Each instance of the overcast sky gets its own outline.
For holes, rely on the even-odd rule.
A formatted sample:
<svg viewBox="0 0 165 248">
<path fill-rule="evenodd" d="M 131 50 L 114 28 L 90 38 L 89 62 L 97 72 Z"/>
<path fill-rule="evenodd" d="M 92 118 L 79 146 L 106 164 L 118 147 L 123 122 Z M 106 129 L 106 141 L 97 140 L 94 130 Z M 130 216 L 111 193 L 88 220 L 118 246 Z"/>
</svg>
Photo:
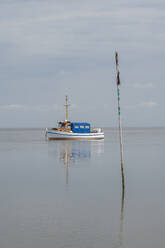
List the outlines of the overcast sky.
<svg viewBox="0 0 165 248">
<path fill-rule="evenodd" d="M 55 126 L 57 121 L 65 119 L 65 94 L 69 96 L 71 106 L 69 115 L 72 121 L 89 121 L 95 126 L 117 126 L 117 103 L 115 73 L 115 61 L 114 56 L 116 49 L 119 53 L 119 58 L 121 81 L 121 109 L 123 126 L 165 126 L 165 67 L 165 4 L 164 0 L 64 0 L 0 0 L 0 127 L 40 127 Z"/>
</svg>

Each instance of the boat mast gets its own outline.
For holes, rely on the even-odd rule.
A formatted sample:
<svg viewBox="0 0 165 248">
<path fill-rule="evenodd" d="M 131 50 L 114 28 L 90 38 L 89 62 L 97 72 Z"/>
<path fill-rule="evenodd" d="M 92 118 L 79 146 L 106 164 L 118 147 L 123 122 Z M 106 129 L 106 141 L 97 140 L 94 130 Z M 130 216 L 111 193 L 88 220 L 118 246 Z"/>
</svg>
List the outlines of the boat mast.
<svg viewBox="0 0 165 248">
<path fill-rule="evenodd" d="M 66 105 L 65 103 L 66 111 L 66 121 L 68 121 L 68 105 L 69 107 L 68 102 L 68 96 L 66 94 Z"/>
</svg>

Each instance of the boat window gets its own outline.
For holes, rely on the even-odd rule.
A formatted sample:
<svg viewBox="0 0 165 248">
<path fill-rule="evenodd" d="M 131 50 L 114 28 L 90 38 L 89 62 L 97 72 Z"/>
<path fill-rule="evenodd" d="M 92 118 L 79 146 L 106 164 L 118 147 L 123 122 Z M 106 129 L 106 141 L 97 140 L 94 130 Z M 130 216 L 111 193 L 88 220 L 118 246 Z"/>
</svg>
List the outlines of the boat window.
<svg viewBox="0 0 165 248">
<path fill-rule="evenodd" d="M 87 126 L 86 124 L 85 128 L 89 128 L 88 124 Z"/>
<path fill-rule="evenodd" d="M 80 128 L 84 128 L 84 126 L 82 125 L 80 125 Z"/>
<path fill-rule="evenodd" d="M 76 125 L 75 128 L 79 128 L 80 127 Z"/>
</svg>

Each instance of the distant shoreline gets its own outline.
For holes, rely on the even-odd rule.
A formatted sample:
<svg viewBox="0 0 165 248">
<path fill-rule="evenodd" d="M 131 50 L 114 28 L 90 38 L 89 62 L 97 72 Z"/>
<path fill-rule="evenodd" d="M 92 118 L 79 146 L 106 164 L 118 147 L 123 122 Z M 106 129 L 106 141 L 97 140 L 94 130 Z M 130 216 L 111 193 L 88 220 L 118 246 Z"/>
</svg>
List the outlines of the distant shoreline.
<svg viewBox="0 0 165 248">
<path fill-rule="evenodd" d="M 46 128 L 47 127 L 0 127 L 0 130 L 19 130 L 17 129 L 22 130 L 42 130 Z M 124 130 L 133 129 L 131 130 L 140 129 L 165 129 L 165 126 L 147 126 L 149 127 L 143 126 L 145 127 L 123 127 Z M 101 127 L 105 130 L 110 130 L 108 129 L 114 130 L 118 130 L 118 127 Z"/>
</svg>

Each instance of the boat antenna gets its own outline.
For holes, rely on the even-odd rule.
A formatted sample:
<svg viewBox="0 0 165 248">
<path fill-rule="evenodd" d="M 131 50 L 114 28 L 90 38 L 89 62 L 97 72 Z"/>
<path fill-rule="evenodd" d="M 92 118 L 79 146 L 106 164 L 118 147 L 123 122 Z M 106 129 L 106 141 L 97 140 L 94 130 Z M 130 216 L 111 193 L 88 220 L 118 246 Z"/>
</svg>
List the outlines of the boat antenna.
<svg viewBox="0 0 165 248">
<path fill-rule="evenodd" d="M 122 129 L 121 118 L 120 99 L 120 78 L 119 65 L 118 54 L 116 51 L 115 55 L 116 67 L 116 71 L 117 75 L 116 76 L 117 90 L 118 106 L 118 116 L 119 126 L 120 142 L 120 146 L 121 162 L 121 166 L 122 182 L 122 188 L 123 192 L 125 191 L 125 187 L 124 172 L 124 168 L 123 151 L 122 134 Z"/>
</svg>

